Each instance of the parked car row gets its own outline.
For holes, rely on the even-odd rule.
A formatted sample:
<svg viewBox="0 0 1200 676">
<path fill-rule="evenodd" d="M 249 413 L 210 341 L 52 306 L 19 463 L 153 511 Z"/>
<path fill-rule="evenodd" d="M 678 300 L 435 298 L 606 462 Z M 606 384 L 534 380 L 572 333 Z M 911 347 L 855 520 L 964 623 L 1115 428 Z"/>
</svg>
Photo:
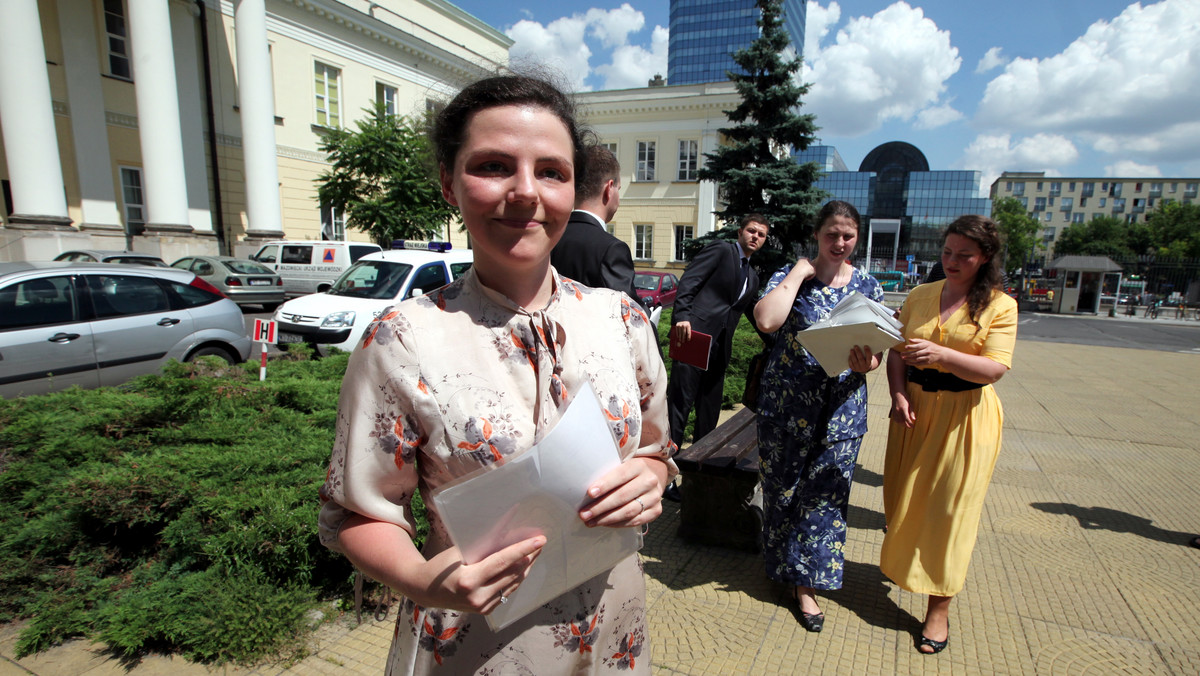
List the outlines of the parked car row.
<svg viewBox="0 0 1200 676">
<path fill-rule="evenodd" d="M 133 376 L 156 372 L 170 359 L 189 361 L 204 355 L 217 355 L 232 364 L 247 360 L 251 346 L 240 304 L 257 304 L 276 315 L 280 348 L 300 342 L 352 350 L 362 338 L 368 324 L 392 304 L 434 290 L 463 275 L 472 265 L 471 251 L 396 250 L 376 252 L 350 265 L 326 290 L 284 303 L 284 284 L 280 275 L 256 262 L 224 256 L 187 256 L 168 266 L 155 256 L 98 250 L 64 252 L 60 261 L 0 263 L 0 397 L 48 393 L 73 386 L 92 387 L 121 384 Z M 321 255 L 324 243 L 311 243 Z"/>
<path fill-rule="evenodd" d="M 203 355 L 216 355 L 233 364 L 248 359 L 251 344 L 240 308 L 212 285 L 191 272 L 163 267 L 62 262 L 0 262 L 0 396 L 9 397 L 58 391 L 74 385 L 93 387 L 119 384 L 134 376 L 155 372 L 170 359 L 189 361 Z"/>
</svg>

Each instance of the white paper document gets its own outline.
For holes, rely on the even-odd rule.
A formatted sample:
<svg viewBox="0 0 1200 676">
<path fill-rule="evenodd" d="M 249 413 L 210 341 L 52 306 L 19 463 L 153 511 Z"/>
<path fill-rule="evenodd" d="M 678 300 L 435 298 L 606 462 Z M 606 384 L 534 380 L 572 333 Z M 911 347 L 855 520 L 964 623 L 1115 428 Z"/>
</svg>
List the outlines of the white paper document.
<svg viewBox="0 0 1200 676">
<path fill-rule="evenodd" d="M 893 311 L 856 291 L 843 298 L 831 311 L 829 315 L 797 334 L 797 339 L 821 366 L 829 377 L 836 376 L 849 368 L 849 354 L 853 346 L 867 345 L 872 353 L 882 352 L 903 342 L 903 325 L 893 317 Z"/>
<path fill-rule="evenodd" d="M 598 478 L 621 463 L 618 447 L 591 384 L 584 382 L 553 429 L 528 451 L 506 458 L 500 466 L 489 467 L 432 491 L 429 497 L 467 564 L 475 563 L 509 545 L 541 533 L 548 541 L 521 586 L 486 618 L 493 630 L 500 630 L 531 611 L 585 581 L 609 569 L 642 547 L 640 534 L 633 528 L 586 527 L 577 512 L 587 503 L 586 489 Z"/>
</svg>

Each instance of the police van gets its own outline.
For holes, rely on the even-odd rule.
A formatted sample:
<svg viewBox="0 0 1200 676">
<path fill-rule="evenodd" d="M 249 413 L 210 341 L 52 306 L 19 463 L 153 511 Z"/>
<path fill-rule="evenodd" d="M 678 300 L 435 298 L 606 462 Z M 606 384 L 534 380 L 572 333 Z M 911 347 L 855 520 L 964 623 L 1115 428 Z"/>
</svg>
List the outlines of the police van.
<svg viewBox="0 0 1200 676">
<path fill-rule="evenodd" d="M 342 273 L 363 256 L 381 251 L 381 247 L 376 244 L 340 241 L 272 241 L 263 245 L 251 258 L 276 272 L 282 280 L 285 294 L 290 297 L 327 291 Z"/>
<path fill-rule="evenodd" d="M 278 343 L 283 350 L 290 343 L 304 343 L 350 351 L 359 343 L 369 324 L 388 307 L 401 301 L 433 291 L 459 278 L 471 268 L 473 259 L 471 250 L 453 250 L 449 242 L 404 242 L 399 240 L 393 243 L 394 250 L 384 251 L 365 256 L 346 271 L 328 291 L 290 300 L 275 310 L 274 319 L 278 324 Z"/>
</svg>

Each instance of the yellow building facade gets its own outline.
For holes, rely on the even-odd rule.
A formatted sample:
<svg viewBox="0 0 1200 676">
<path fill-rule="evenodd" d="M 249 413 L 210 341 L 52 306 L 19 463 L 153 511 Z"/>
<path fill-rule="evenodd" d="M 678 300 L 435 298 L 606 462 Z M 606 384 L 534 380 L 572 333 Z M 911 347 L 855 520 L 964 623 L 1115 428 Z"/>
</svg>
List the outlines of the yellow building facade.
<svg viewBox="0 0 1200 676">
<path fill-rule="evenodd" d="M 583 117 L 604 144 L 613 149 L 622 168 L 621 202 L 609 230 L 630 245 L 637 269 L 683 269 L 681 250 L 683 241 L 722 227 L 713 216 L 719 202 L 715 183 L 698 180 L 697 172 L 704 164 L 704 154 L 714 152 L 720 141 L 719 128 L 730 125 L 723 111 L 733 109 L 740 100 L 731 82 L 677 86 L 661 86 L 580 93 L 576 97 Z"/>
<path fill-rule="evenodd" d="M 184 255 L 223 252 L 245 257 L 267 239 L 367 239 L 363 233 L 343 229 L 337 210 L 318 203 L 314 180 L 329 167 L 318 147 L 327 128 L 350 127 L 378 100 L 396 114 L 419 115 L 452 95 L 462 83 L 505 68 L 512 40 L 448 2 L 424 0 L 5 0 L 0 7 L 6 38 L 0 45 L 0 166 L 4 208 L 0 215 L 0 260 L 48 260 L 67 248 L 130 249 L 156 254 L 169 261 Z"/>
</svg>

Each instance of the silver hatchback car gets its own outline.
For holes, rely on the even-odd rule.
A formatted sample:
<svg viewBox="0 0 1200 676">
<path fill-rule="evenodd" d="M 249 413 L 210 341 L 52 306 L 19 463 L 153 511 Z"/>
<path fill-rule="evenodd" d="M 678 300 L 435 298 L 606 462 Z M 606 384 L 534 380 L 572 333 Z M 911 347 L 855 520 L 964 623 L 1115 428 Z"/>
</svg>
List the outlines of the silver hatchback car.
<svg viewBox="0 0 1200 676">
<path fill-rule="evenodd" d="M 137 375 L 155 372 L 170 359 L 189 361 L 201 355 L 217 355 L 232 364 L 247 360 L 252 345 L 239 306 L 191 272 L 173 269 L 123 265 L 55 262 L 0 262 L 0 396 L 10 397 L 51 392 L 74 386 L 91 387 L 117 385 Z"/>
</svg>

